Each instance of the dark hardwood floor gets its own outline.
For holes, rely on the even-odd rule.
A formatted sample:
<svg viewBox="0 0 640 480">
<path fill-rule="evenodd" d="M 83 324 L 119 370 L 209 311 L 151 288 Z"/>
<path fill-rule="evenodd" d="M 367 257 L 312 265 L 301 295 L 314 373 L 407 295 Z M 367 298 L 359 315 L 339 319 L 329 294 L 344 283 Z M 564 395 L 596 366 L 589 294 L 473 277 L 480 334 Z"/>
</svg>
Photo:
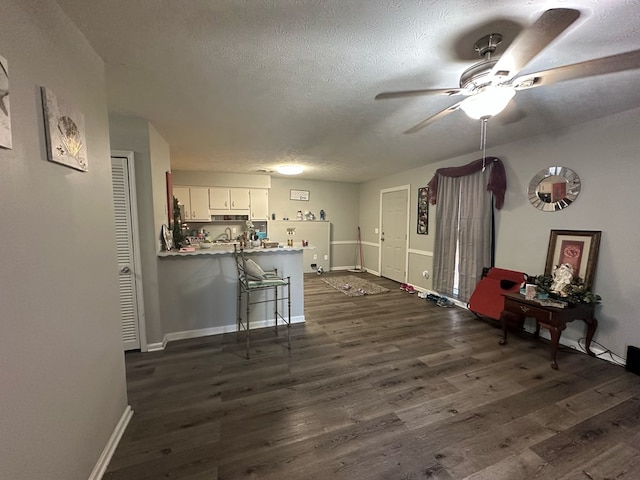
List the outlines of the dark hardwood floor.
<svg viewBox="0 0 640 480">
<path fill-rule="evenodd" d="M 292 326 L 292 352 L 286 350 L 286 336 L 275 337 L 272 328 L 253 331 L 251 360 L 244 360 L 244 343 L 231 334 L 171 342 L 163 352 L 126 355 L 129 401 L 135 412 L 105 475 L 104 479 L 195 479 L 360 480 L 459 479 L 490 480 L 547 479 L 559 480 L 640 479 L 640 378 L 611 363 L 563 348 L 558 354 L 559 371 L 551 370 L 548 343 L 525 334 L 509 336 L 509 345 L 498 346 L 501 330 L 460 308 L 443 308 L 400 290 L 397 283 L 367 274 L 356 274 L 392 289 L 389 293 L 351 298 L 325 284 L 320 276 L 305 276 L 305 323 Z"/>
</svg>

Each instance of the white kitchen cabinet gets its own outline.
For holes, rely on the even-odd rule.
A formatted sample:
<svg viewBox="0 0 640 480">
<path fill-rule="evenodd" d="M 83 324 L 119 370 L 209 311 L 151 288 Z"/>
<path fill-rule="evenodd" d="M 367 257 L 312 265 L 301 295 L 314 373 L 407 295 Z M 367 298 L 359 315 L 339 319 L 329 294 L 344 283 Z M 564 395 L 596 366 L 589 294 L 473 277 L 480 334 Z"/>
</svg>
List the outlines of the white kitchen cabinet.
<svg viewBox="0 0 640 480">
<path fill-rule="evenodd" d="M 268 195 L 269 191 L 268 189 L 250 189 L 250 216 L 251 220 L 267 220 L 269 215 Z"/>
<path fill-rule="evenodd" d="M 247 213 L 250 207 L 249 200 L 249 188 L 209 187 L 209 208 L 216 211 L 215 214 L 221 214 L 224 212 L 241 210 Z"/>
<path fill-rule="evenodd" d="M 209 189 L 205 187 L 190 187 L 190 197 L 191 203 L 192 221 L 198 220 L 211 221 L 211 216 L 209 212 Z"/>
<path fill-rule="evenodd" d="M 249 190 L 248 188 L 229 188 L 230 206 L 230 210 L 249 210 L 250 207 Z"/>
<path fill-rule="evenodd" d="M 209 213 L 209 189 L 205 187 L 187 187 L 173 186 L 173 194 L 178 200 L 179 204 L 183 205 L 183 209 L 185 220 L 194 221 L 200 221 L 207 222 L 211 220 L 211 217 Z"/>
<path fill-rule="evenodd" d="M 221 187 L 210 187 L 209 190 L 209 208 L 213 210 L 229 210 L 230 206 L 229 193 L 229 188 Z"/>
</svg>

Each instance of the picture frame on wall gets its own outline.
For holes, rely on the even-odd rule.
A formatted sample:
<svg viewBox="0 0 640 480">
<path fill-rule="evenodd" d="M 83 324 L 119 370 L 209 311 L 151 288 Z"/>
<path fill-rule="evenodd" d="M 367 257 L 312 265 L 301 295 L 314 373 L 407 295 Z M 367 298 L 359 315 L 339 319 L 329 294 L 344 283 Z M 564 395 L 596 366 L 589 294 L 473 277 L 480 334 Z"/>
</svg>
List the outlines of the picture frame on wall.
<svg viewBox="0 0 640 480">
<path fill-rule="evenodd" d="M 429 190 L 428 187 L 419 187 L 418 190 L 418 197 L 417 220 L 417 234 L 424 235 L 428 235 L 428 194 Z"/>
<path fill-rule="evenodd" d="M 297 190 L 291 189 L 290 192 L 290 200 L 305 201 L 309 201 L 310 193 L 308 190 Z"/>
<path fill-rule="evenodd" d="M 8 62 L 4 57 L 0 56 L 0 147 L 8 149 L 12 149 L 12 131 L 11 126 L 10 103 L 9 75 L 8 70 Z"/>
<path fill-rule="evenodd" d="M 545 269 L 545 275 L 551 275 L 553 271 L 554 267 L 564 264 L 570 264 L 573 269 L 574 278 L 579 277 L 584 283 L 586 290 L 591 289 L 595 275 L 599 250 L 601 231 L 555 230 L 551 230 L 546 262 Z"/>
<path fill-rule="evenodd" d="M 48 160 L 80 171 L 87 172 L 88 168 L 84 118 L 83 114 L 73 109 L 61 100 L 48 88 L 41 87 Z"/>
</svg>

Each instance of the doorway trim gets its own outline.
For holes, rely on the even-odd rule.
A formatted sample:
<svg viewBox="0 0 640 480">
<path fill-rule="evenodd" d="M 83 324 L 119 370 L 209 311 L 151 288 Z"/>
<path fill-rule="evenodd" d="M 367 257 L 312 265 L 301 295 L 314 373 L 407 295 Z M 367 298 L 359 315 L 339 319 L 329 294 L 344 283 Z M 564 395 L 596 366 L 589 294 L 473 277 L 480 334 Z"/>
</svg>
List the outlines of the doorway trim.
<svg viewBox="0 0 640 480">
<path fill-rule="evenodd" d="M 383 206 L 383 195 L 387 193 L 405 190 L 407 191 L 407 208 L 405 241 L 405 260 L 403 281 L 406 282 L 408 277 L 409 245 L 410 212 L 411 198 L 411 185 L 402 185 L 399 186 L 381 189 L 379 193 L 379 219 L 378 223 L 379 227 L 378 242 L 378 264 L 379 276 L 382 276 L 382 253 L 383 247 L 380 238 L 382 230 Z"/>
<path fill-rule="evenodd" d="M 134 272 L 137 274 L 135 284 L 137 302 L 138 324 L 138 330 L 141 352 L 147 352 L 146 324 L 144 310 L 144 295 L 142 275 L 142 266 L 140 251 L 140 239 L 138 223 L 138 217 L 137 196 L 135 176 L 135 161 L 133 151 L 117 150 L 111 150 L 111 157 L 127 158 L 127 169 L 129 181 L 128 190 L 131 212 L 131 228 L 133 247 L 133 256 Z"/>
</svg>

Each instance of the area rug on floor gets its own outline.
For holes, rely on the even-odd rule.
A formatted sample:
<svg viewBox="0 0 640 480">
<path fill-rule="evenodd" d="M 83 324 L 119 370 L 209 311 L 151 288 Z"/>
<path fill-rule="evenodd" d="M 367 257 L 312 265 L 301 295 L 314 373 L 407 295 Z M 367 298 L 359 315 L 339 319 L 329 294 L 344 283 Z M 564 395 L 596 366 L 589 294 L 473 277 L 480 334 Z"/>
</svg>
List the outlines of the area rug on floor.
<svg viewBox="0 0 640 480">
<path fill-rule="evenodd" d="M 358 277 L 349 275 L 349 276 L 326 277 L 322 279 L 327 284 L 349 296 L 355 297 L 353 296 L 371 295 L 388 292 L 390 290 L 376 284 Z"/>
</svg>

